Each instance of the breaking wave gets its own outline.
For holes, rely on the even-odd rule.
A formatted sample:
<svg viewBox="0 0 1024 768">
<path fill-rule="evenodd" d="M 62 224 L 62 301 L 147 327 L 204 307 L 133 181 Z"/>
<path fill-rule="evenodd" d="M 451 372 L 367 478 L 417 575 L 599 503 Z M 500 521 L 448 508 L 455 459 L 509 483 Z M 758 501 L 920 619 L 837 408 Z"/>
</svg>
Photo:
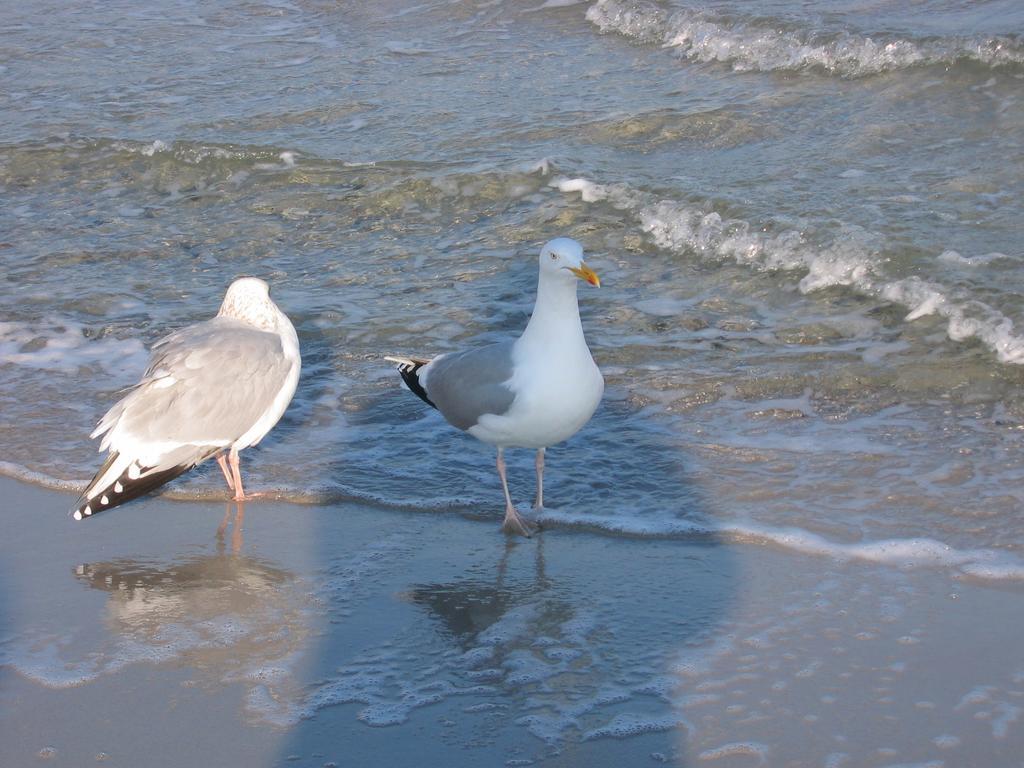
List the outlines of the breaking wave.
<svg viewBox="0 0 1024 768">
<path fill-rule="evenodd" d="M 733 262 L 763 271 L 803 270 L 799 291 L 806 293 L 835 286 L 845 286 L 861 294 L 899 304 L 909 309 L 904 319 L 909 322 L 928 315 L 937 315 L 946 319 L 948 337 L 954 341 L 979 340 L 1004 363 L 1024 364 L 1024 336 L 1015 333 L 1013 320 L 980 300 L 958 295 L 955 290 L 940 283 L 915 276 L 895 278 L 886 273 L 881 255 L 885 247 L 884 237 L 850 225 L 843 225 L 837 233 L 816 235 L 791 229 L 757 228 L 745 220 L 725 218 L 704 206 L 671 200 L 663 200 L 621 184 L 607 185 L 580 178 L 558 178 L 550 183 L 563 192 L 579 192 L 584 202 L 604 201 L 632 215 L 654 245 L 676 253 L 694 252 L 704 259 Z"/>
<path fill-rule="evenodd" d="M 887 35 L 867 35 L 850 32 L 828 33 L 786 28 L 783 24 L 761 19 L 733 18 L 701 11 L 681 10 L 670 13 L 654 4 L 616 0 L 599 0 L 586 12 L 586 18 L 603 32 L 612 32 L 672 49 L 688 61 L 728 63 L 736 72 L 816 70 L 843 77 L 860 77 L 926 65 L 951 65 L 963 60 L 989 67 L 1018 66 L 1024 63 L 1024 42 L 1014 36 L 906 38 Z"/>
</svg>

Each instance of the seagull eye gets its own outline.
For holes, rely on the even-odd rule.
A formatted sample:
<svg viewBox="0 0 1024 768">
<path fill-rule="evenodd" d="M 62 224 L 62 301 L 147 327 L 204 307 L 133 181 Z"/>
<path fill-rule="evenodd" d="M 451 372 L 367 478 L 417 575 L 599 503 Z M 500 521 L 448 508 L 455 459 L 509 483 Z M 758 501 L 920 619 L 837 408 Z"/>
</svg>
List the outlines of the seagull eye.
<svg viewBox="0 0 1024 768">
<path fill-rule="evenodd" d="M 558 255 L 555 253 L 551 253 L 550 256 L 553 261 L 558 259 Z"/>
</svg>

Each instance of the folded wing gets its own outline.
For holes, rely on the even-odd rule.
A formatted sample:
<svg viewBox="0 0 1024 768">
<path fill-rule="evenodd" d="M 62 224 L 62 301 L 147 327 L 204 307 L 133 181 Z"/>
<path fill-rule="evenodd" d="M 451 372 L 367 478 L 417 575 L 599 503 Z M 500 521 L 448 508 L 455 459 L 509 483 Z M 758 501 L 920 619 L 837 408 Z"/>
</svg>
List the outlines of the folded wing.
<svg viewBox="0 0 1024 768">
<path fill-rule="evenodd" d="M 465 431 L 477 423 L 484 414 L 502 415 L 508 411 L 515 399 L 515 393 L 509 386 L 513 373 L 512 340 L 458 353 L 446 354 L 436 358 L 420 371 L 419 380 L 431 401 L 451 424 Z"/>
<path fill-rule="evenodd" d="M 243 448 L 260 440 L 266 430 L 253 429 L 274 410 L 275 401 L 286 383 L 292 364 L 284 353 L 280 337 L 231 318 L 219 317 L 172 333 L 154 345 L 150 363 L 140 382 L 105 415 L 91 437 L 104 436 L 99 449 L 111 451 L 111 456 L 87 488 L 75 509 L 76 519 L 107 509 L 147 492 L 247 436 L 254 438 L 236 447 Z"/>
</svg>

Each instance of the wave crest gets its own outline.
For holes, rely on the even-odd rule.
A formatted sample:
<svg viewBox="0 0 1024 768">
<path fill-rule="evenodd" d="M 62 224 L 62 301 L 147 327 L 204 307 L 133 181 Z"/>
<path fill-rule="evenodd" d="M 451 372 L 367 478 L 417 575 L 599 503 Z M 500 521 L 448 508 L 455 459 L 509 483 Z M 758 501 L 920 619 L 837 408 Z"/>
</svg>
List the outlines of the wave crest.
<svg viewBox="0 0 1024 768">
<path fill-rule="evenodd" d="M 703 205 L 661 199 L 621 184 L 601 184 L 585 179 L 555 178 L 550 184 L 563 192 L 579 192 L 584 203 L 604 201 L 636 218 L 640 228 L 656 246 L 677 253 L 695 253 L 702 258 L 715 261 L 730 261 L 761 271 L 806 271 L 798 286 L 802 294 L 836 286 L 846 287 L 863 295 L 899 304 L 907 308 L 906 322 L 934 314 L 946 319 L 949 339 L 959 342 L 975 338 L 994 352 L 1001 363 L 1024 364 L 1024 337 L 1015 334 L 1013 321 L 996 309 L 980 301 L 958 295 L 955 289 L 916 277 L 898 278 L 885 271 L 882 254 L 887 245 L 883 236 L 845 223 L 836 233 L 814 233 L 791 229 L 772 230 L 770 226 L 756 226 L 740 219 L 725 218 Z"/>
<path fill-rule="evenodd" d="M 847 32 L 829 35 L 796 29 L 785 29 L 763 20 L 732 19 L 684 9 L 671 14 L 652 4 L 611 0 L 599 0 L 586 12 L 586 18 L 603 32 L 613 32 L 676 50 L 683 58 L 699 62 L 728 64 L 736 71 L 791 71 L 813 69 L 844 77 L 861 77 L 914 67 L 968 61 L 990 67 L 1024 65 L 1024 43 L 1012 36 L 910 39 L 875 37 Z"/>
</svg>

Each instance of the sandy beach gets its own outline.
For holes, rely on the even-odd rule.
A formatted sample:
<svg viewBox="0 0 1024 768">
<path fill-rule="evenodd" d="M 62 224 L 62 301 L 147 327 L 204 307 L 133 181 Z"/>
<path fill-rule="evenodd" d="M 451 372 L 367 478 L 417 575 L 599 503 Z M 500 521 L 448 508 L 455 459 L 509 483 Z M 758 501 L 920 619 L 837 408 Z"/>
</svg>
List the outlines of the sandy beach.
<svg viewBox="0 0 1024 768">
<path fill-rule="evenodd" d="M 81 525 L 65 517 L 73 496 L 4 479 L 0 655 L 0 764 L 7 766 L 107 764 L 113 766 L 580 765 L 1019 766 L 1024 740 L 1024 664 L 1018 647 L 1024 624 L 1020 589 L 971 583 L 934 569 L 886 567 L 702 539 L 637 540 L 576 531 L 547 530 L 532 540 L 510 539 L 496 531 L 497 521 L 377 509 L 357 504 L 325 506 L 259 502 L 237 505 L 148 499 Z"/>
</svg>

